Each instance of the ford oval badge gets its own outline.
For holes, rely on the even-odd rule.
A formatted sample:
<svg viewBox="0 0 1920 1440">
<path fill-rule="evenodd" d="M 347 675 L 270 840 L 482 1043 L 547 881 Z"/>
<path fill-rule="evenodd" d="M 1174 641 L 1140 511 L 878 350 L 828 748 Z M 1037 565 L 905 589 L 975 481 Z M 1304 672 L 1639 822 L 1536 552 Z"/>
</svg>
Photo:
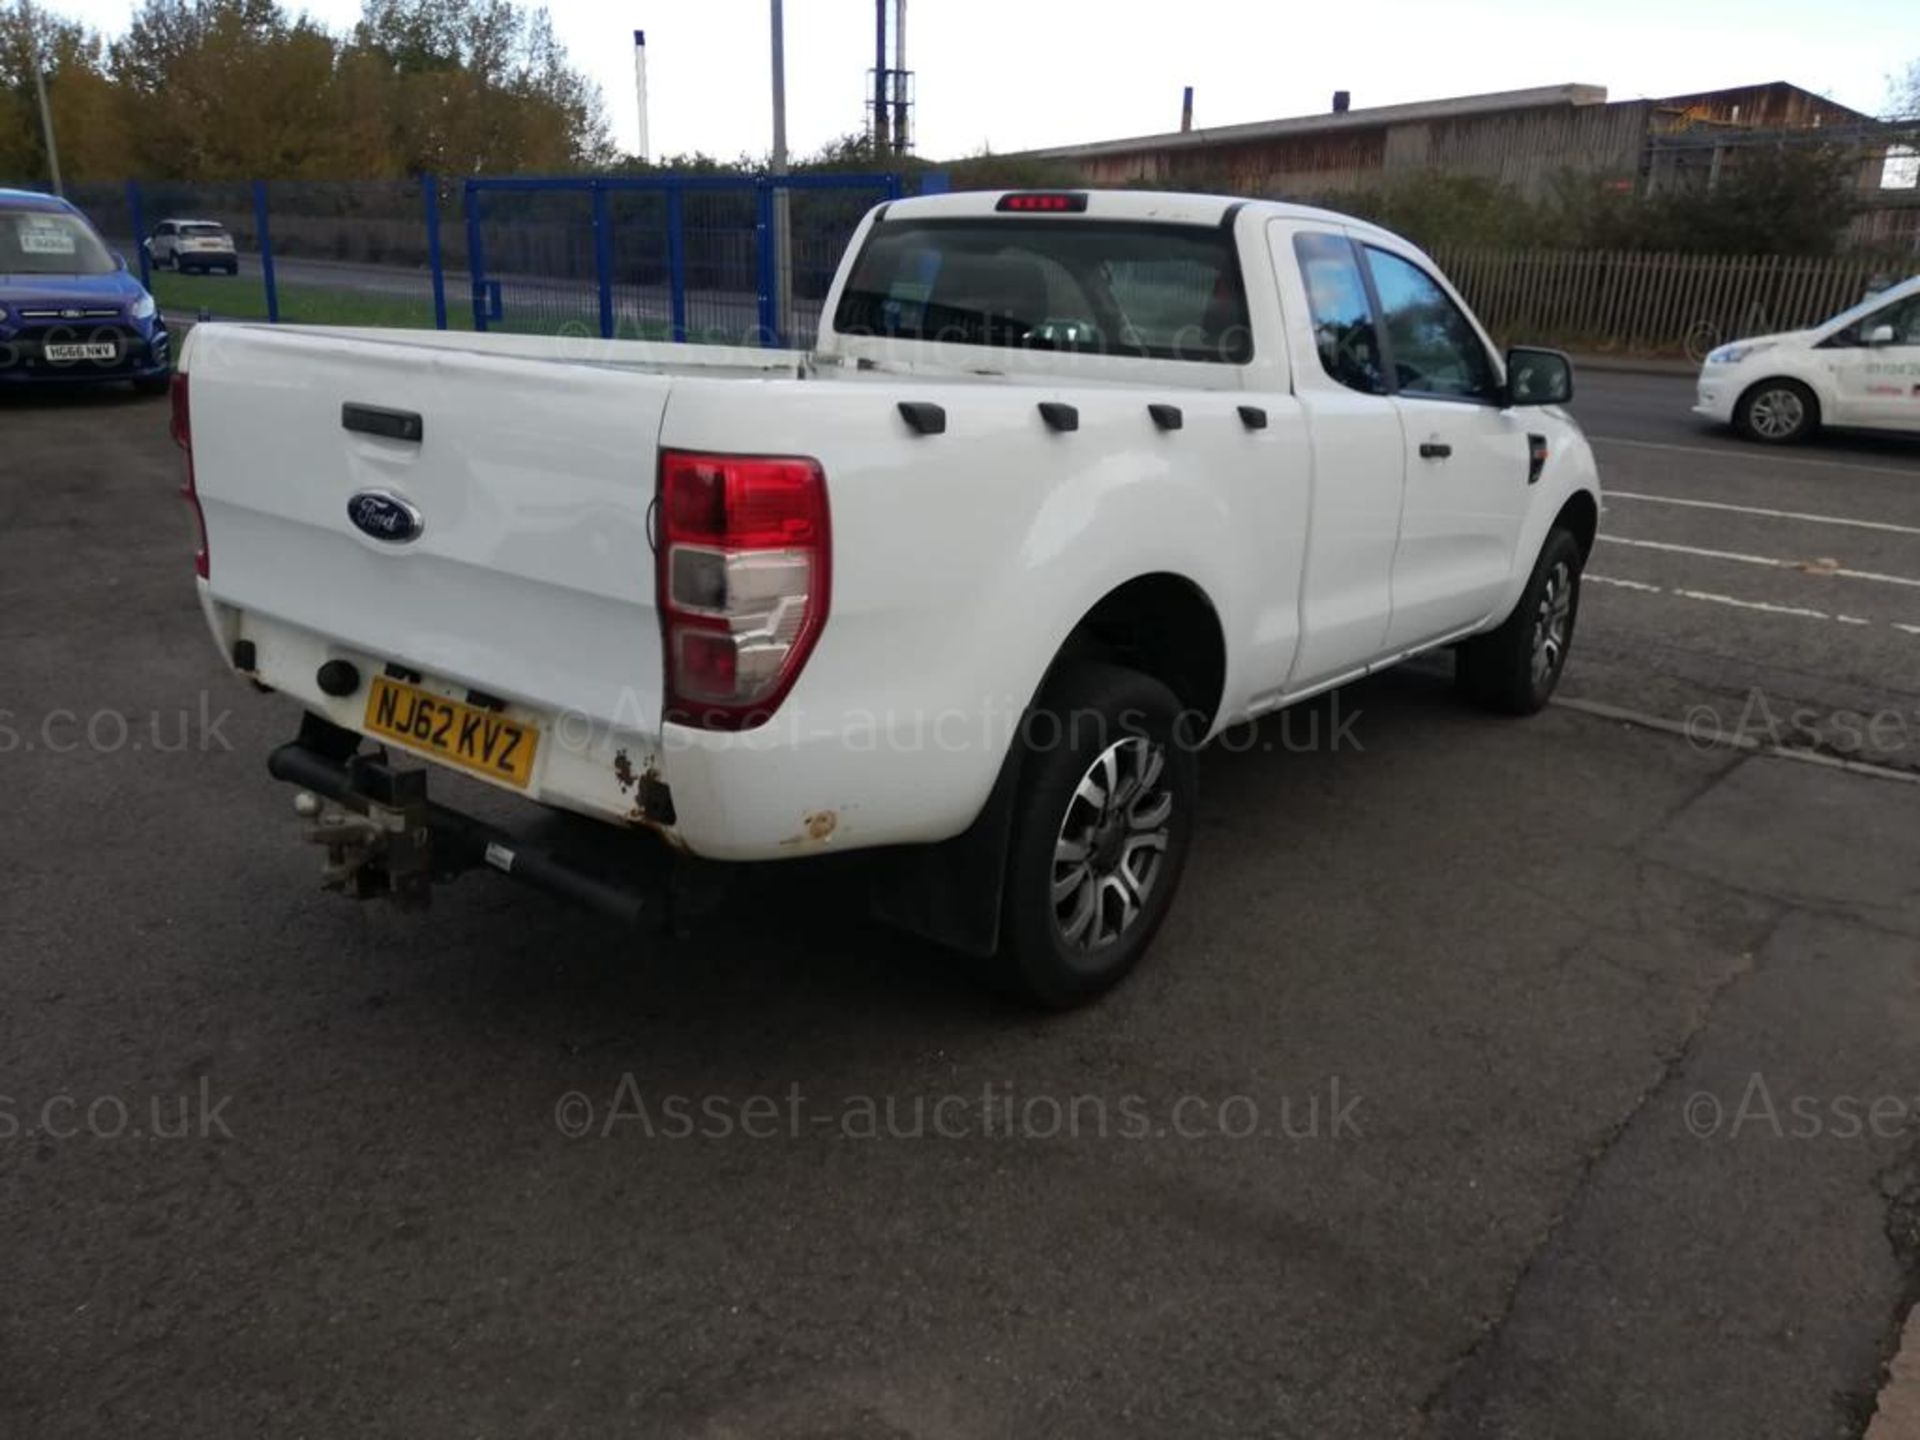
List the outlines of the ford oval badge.
<svg viewBox="0 0 1920 1440">
<path fill-rule="evenodd" d="M 417 508 L 404 499 L 390 492 L 379 490 L 365 490 L 353 494 L 347 502 L 347 513 L 352 524 L 363 533 L 374 539 L 391 544 L 405 544 L 417 539 L 424 529 L 424 520 Z"/>
</svg>

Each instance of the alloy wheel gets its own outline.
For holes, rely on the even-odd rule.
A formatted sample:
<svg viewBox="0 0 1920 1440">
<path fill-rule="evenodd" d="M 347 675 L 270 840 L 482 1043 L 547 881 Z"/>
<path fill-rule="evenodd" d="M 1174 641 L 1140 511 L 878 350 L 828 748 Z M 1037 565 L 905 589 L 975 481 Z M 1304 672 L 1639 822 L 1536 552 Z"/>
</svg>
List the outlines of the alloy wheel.
<svg viewBox="0 0 1920 1440">
<path fill-rule="evenodd" d="M 1118 942 L 1140 919 L 1160 877 L 1170 843 L 1174 805 L 1164 746 L 1142 737 L 1129 737 L 1107 747 L 1089 766 L 1070 799 L 1057 836 L 1053 858 L 1051 892 L 1055 932 L 1067 951 L 1091 954 Z"/>
</svg>

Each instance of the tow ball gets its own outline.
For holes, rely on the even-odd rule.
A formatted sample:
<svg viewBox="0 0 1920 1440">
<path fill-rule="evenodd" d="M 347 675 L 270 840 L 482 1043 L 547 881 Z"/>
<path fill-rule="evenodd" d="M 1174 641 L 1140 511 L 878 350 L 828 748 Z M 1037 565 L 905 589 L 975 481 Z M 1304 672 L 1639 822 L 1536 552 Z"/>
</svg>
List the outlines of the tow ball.
<svg viewBox="0 0 1920 1440">
<path fill-rule="evenodd" d="M 348 763 L 354 806 L 303 789 L 294 798 L 295 813 L 307 822 L 305 841 L 324 847 L 323 886 L 362 899 L 389 897 L 404 906 L 427 906 L 435 876 L 433 836 L 423 770 L 396 770 L 376 756 L 357 756 Z"/>
</svg>

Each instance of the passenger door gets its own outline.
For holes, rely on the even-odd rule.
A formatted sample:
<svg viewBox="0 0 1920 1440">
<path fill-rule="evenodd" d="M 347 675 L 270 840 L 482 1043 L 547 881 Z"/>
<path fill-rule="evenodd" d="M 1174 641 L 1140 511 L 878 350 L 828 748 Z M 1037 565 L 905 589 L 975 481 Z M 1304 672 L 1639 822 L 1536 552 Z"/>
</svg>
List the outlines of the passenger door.
<svg viewBox="0 0 1920 1440">
<path fill-rule="evenodd" d="M 1340 228 L 1275 219 L 1268 232 L 1297 397 L 1306 415 L 1313 458 L 1313 495 L 1300 604 L 1301 639 L 1285 688 L 1289 693 L 1313 688 L 1362 670 L 1382 654 L 1392 601 L 1391 582 L 1406 466 L 1405 450 L 1386 374 L 1374 308 L 1353 242 Z"/>
<path fill-rule="evenodd" d="M 1825 343 L 1837 353 L 1832 357 L 1837 404 L 1831 423 L 1920 431 L 1920 293 L 1882 307 Z M 1867 339 L 1883 326 L 1893 330 L 1892 343 L 1869 344 Z"/>
<path fill-rule="evenodd" d="M 1488 617 L 1511 579 L 1521 526 L 1529 504 L 1530 448 L 1525 418 L 1506 407 L 1501 373 L 1481 332 L 1449 290 L 1415 256 L 1369 241 L 1361 245 L 1373 299 L 1382 319 L 1382 339 L 1404 440 L 1406 479 L 1391 585 L 1392 609 L 1386 648 L 1396 654 L 1466 630 Z"/>
</svg>

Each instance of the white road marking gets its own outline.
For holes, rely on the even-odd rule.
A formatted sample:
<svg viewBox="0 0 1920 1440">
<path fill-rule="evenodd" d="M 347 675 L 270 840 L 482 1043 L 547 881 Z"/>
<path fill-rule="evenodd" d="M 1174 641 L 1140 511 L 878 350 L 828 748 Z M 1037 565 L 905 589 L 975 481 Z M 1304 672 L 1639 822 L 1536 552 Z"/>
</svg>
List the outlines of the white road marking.
<svg viewBox="0 0 1920 1440">
<path fill-rule="evenodd" d="M 1808 608 L 1778 605 L 1766 602 L 1748 601 L 1713 593 L 1676 588 L 1671 593 L 1676 597 L 1795 617 L 1824 619 L 1851 626 L 1870 627 L 1875 623 L 1870 619 L 1843 614 L 1833 615 Z M 1655 594 L 1669 593 L 1662 586 L 1639 581 L 1587 572 L 1581 577 L 1586 581 L 1642 593 Z M 1920 636 L 1920 626 L 1890 621 L 1894 628 Z"/>
<path fill-rule="evenodd" d="M 1643 540 L 1603 534 L 1598 537 L 1600 542 L 1789 570 L 1802 570 L 1817 562 L 1785 559 L 1709 549 L 1668 542 Z M 1870 582 L 1920 588 L 1920 578 L 1904 577 L 1837 567 L 1829 570 L 1822 565 L 1816 573 Z"/>
<path fill-rule="evenodd" d="M 1806 608 L 1779 605 L 1766 602 L 1749 601 L 1708 592 L 1702 592 L 1677 588 L 1673 593 L 1681 597 L 1768 613 L 1826 620 L 1835 618 L 1825 612 Z"/>
<path fill-rule="evenodd" d="M 1781 510 L 1719 502 L 1615 490 L 1609 489 L 1606 493 L 1608 501 L 1616 499 L 1732 512 L 1757 516 L 1872 530 L 1891 533 L 1920 536 L 1920 526 L 1908 526 L 1895 523 Z"/>
<path fill-rule="evenodd" d="M 1913 470 L 1882 466 L 1858 465 L 1841 461 L 1808 459 L 1785 455 L 1756 446 L 1747 452 L 1732 447 L 1692 446 L 1589 434 L 1589 441 L 1638 448 L 1690 454 L 1704 454 L 1724 458 L 1747 458 L 1808 468 L 1822 468 L 1902 476 L 1910 479 L 1915 474 Z"/>
<path fill-rule="evenodd" d="M 1920 784 L 1920 773 L 1836 757 L 1808 750 L 1761 741 L 1750 735 L 1717 731 L 1711 735 L 1702 735 L 1684 723 L 1638 711 L 1594 701 L 1557 697 L 1551 702 L 1555 707 L 1677 736 L 1686 740 L 1696 749 L 1726 747 L 1901 783 Z"/>
</svg>

